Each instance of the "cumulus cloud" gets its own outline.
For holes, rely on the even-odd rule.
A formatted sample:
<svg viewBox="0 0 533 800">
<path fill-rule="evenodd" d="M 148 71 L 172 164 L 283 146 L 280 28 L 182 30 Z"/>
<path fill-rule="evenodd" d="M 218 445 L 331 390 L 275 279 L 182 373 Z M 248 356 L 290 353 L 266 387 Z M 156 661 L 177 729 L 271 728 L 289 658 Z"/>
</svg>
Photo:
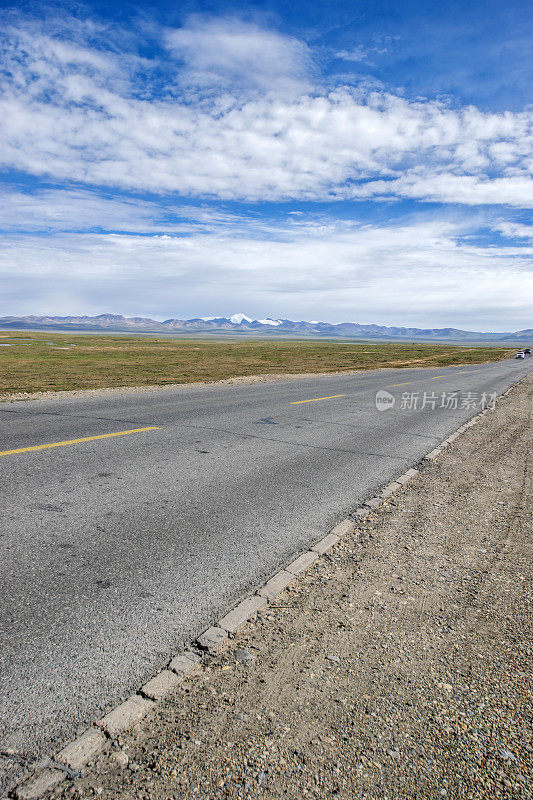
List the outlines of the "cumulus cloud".
<svg viewBox="0 0 533 800">
<path fill-rule="evenodd" d="M 2 240 L 0 247 L 1 313 L 99 313 L 103 310 L 157 317 L 215 315 L 241 309 L 255 318 L 278 317 L 506 329 L 529 327 L 533 278 L 528 268 L 530 228 L 519 221 L 517 209 L 531 207 L 531 113 L 486 113 L 474 107 L 456 108 L 433 99 L 411 99 L 370 84 L 321 83 L 307 44 L 250 22 L 192 17 L 180 29 L 149 28 L 151 58 L 147 59 L 131 31 L 123 36 L 89 21 L 64 19 L 38 24 L 14 15 L 4 27 L 0 73 L 0 167 L 33 177 L 0 193 Z M 363 225 L 334 219 L 334 202 L 328 215 L 295 209 L 262 216 L 262 208 L 237 206 L 234 201 L 388 201 L 400 199 L 462 206 L 460 222 L 429 210 L 404 222 Z M 344 51 L 343 59 L 365 55 L 357 49 Z M 500 207 L 491 212 L 471 210 L 479 205 Z M 492 225 L 492 240 L 480 243 Z"/>
<path fill-rule="evenodd" d="M 9 28 L 4 45 L 3 97 L 0 106 L 1 166 L 49 178 L 141 191 L 179 193 L 185 196 L 257 201 L 312 200 L 407 197 L 444 203 L 530 205 L 533 198 L 531 187 L 531 114 L 523 113 L 485 113 L 473 107 L 453 109 L 438 101 L 411 100 L 377 89 L 343 87 L 307 90 L 302 82 L 309 74 L 309 49 L 292 38 L 232 20 L 207 20 L 196 18 L 180 29 L 163 33 L 170 54 L 158 62 L 157 93 L 153 93 L 152 78 L 136 64 L 134 56 L 84 47 L 31 30 Z M 175 89 L 181 79 L 197 85 L 221 86 L 225 91 L 206 95 L 195 91 L 184 97 Z"/>
</svg>

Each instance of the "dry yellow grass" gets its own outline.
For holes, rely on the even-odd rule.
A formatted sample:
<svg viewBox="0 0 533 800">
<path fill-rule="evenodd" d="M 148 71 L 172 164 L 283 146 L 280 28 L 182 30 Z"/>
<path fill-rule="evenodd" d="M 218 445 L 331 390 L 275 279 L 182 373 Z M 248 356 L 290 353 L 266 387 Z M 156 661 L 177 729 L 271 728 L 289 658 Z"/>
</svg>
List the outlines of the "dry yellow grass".
<svg viewBox="0 0 533 800">
<path fill-rule="evenodd" d="M 12 393 L 131 386 L 159 385 L 219 380 L 232 377 L 286 373 L 315 373 L 391 367 L 395 368 L 477 363 L 499 360 L 511 354 L 510 349 L 490 347 L 465 347 L 443 344 L 428 344 L 348 342 L 280 340 L 274 341 L 242 340 L 236 341 L 162 338 L 112 335 L 77 335 L 53 333 L 3 332 L 0 336 L 0 349 L 0 395 L 6 396 Z"/>
</svg>

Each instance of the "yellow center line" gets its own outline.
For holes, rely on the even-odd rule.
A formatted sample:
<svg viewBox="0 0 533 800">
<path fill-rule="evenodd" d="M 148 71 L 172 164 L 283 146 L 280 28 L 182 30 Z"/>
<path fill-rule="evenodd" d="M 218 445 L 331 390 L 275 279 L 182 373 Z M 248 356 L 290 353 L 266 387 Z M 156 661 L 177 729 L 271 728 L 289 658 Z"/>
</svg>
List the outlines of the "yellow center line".
<svg viewBox="0 0 533 800">
<path fill-rule="evenodd" d="M 4 456 L 14 454 L 40 450 L 70 445 L 101 439 L 116 437 L 145 431 L 161 429 L 157 426 L 150 426 L 141 428 L 87 437 L 70 440 L 27 447 L 3 451 L 0 451 L 0 456 Z"/>
<path fill-rule="evenodd" d="M 315 402 L 317 401 L 347 396 L 344 394 L 340 394 L 338 395 L 330 396 L 326 397 L 316 398 L 305 400 L 291 402 L 290 404 L 299 404 L 311 402 Z"/>
<path fill-rule="evenodd" d="M 406 382 L 402 383 L 399 383 L 387 386 L 387 387 L 384 388 L 393 388 L 395 387 L 408 385 L 412 382 Z"/>
<path fill-rule="evenodd" d="M 439 376 L 435 376 L 430 379 L 437 379 L 447 377 L 446 375 L 441 375 Z"/>
</svg>

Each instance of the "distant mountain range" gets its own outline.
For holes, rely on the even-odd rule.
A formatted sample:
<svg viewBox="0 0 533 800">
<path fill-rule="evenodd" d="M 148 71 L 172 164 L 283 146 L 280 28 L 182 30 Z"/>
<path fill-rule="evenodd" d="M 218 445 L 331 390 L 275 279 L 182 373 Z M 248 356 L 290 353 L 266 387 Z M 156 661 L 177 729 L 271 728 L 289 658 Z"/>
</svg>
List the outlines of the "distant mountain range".
<svg viewBox="0 0 533 800">
<path fill-rule="evenodd" d="M 269 336 L 284 334 L 327 338 L 331 337 L 431 341 L 520 341 L 533 338 L 533 329 L 504 333 L 494 333 L 463 330 L 452 328 L 434 328 L 426 329 L 406 327 L 389 327 L 372 324 L 368 325 L 353 322 L 333 323 L 314 321 L 293 321 L 286 319 L 270 319 L 254 320 L 243 314 L 236 314 L 230 317 L 203 317 L 184 320 L 172 319 L 161 321 L 139 317 L 129 318 L 112 314 L 102 314 L 98 316 L 10 316 L 0 318 L 0 330 L 47 330 L 91 332 L 178 333 L 232 333 L 256 335 L 265 334 Z"/>
</svg>

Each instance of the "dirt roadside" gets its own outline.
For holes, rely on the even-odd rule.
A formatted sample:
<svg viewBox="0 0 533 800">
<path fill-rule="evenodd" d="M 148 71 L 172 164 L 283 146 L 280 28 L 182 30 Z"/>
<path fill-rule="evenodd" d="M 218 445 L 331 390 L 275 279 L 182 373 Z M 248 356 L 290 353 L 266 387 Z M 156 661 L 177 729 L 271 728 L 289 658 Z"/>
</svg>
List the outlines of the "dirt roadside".
<svg viewBox="0 0 533 800">
<path fill-rule="evenodd" d="M 531 798 L 531 718 L 532 632 L 531 531 L 533 374 L 527 378 L 400 493 L 388 501 L 284 593 L 219 655 L 206 658 L 206 666 L 131 734 L 120 737 L 80 778 L 62 783 L 53 793 L 53 797 L 151 800 L 237 798 L 390 798 Z"/>
</svg>

